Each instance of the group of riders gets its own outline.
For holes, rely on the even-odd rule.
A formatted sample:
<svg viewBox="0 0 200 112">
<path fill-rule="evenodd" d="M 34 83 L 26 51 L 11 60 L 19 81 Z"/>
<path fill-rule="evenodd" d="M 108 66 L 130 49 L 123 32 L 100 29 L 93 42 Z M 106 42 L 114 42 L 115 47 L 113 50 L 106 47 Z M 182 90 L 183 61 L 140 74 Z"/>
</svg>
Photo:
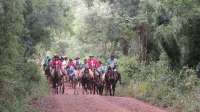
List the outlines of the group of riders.
<svg viewBox="0 0 200 112">
<path fill-rule="evenodd" d="M 103 95 L 102 94 L 105 87 L 106 93 L 110 91 L 110 95 L 114 95 L 116 83 L 119 81 L 121 82 L 121 76 L 117 70 L 117 58 L 113 55 L 111 55 L 108 59 L 106 64 L 103 64 L 101 60 L 97 57 L 93 56 L 89 56 L 87 59 L 83 59 L 83 62 L 81 62 L 81 58 L 79 57 L 74 58 L 74 59 L 63 56 L 54 55 L 51 59 L 49 55 L 44 59 L 43 68 L 48 79 L 52 85 L 53 88 L 55 88 L 57 94 L 59 90 L 60 87 L 61 92 L 64 93 L 64 82 L 69 81 L 74 89 L 75 89 L 78 84 L 80 84 L 87 94 L 88 90 L 90 94 L 95 94 L 95 93 Z"/>
</svg>

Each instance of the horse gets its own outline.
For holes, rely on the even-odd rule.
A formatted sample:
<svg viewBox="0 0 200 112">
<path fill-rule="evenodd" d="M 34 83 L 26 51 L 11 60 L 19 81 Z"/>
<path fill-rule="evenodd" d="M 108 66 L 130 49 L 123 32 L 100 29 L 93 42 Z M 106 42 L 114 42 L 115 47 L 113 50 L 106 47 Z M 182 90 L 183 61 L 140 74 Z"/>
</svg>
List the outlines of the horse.
<svg viewBox="0 0 200 112">
<path fill-rule="evenodd" d="M 99 95 L 103 95 L 104 84 L 105 84 L 103 77 L 103 74 L 97 71 L 96 71 L 94 75 L 95 85 L 97 94 Z"/>
<path fill-rule="evenodd" d="M 83 95 L 85 91 L 87 95 L 89 90 L 90 94 L 92 94 L 92 78 L 94 77 L 92 77 L 88 68 L 85 68 L 82 76 L 80 79 L 83 90 Z"/>
<path fill-rule="evenodd" d="M 112 70 L 114 69 L 109 68 L 105 75 L 106 90 L 106 94 L 107 96 L 109 90 L 110 96 L 114 96 L 115 94 L 115 90 L 117 82 L 119 81 L 121 85 L 121 74 L 119 72 Z"/>
<path fill-rule="evenodd" d="M 56 67 L 53 69 L 52 70 L 51 75 L 51 79 L 53 87 L 53 89 L 54 89 L 56 94 L 60 94 L 58 93 L 64 94 L 65 87 L 64 86 L 64 77 L 62 73 L 61 69 L 60 69 Z"/>
<path fill-rule="evenodd" d="M 93 69 L 93 76 L 94 76 L 92 80 L 92 84 L 93 94 L 97 94 L 102 95 L 103 94 L 104 84 L 103 78 L 101 73 L 96 69 Z"/>
<path fill-rule="evenodd" d="M 78 94 L 78 91 L 76 89 L 78 88 L 76 88 L 78 84 L 79 78 L 77 72 L 73 66 L 71 66 L 67 68 L 68 75 L 70 84 L 71 84 L 71 88 L 74 89 L 74 94 Z"/>
<path fill-rule="evenodd" d="M 51 69 L 49 65 L 45 67 L 44 72 L 49 84 L 51 84 Z"/>
</svg>

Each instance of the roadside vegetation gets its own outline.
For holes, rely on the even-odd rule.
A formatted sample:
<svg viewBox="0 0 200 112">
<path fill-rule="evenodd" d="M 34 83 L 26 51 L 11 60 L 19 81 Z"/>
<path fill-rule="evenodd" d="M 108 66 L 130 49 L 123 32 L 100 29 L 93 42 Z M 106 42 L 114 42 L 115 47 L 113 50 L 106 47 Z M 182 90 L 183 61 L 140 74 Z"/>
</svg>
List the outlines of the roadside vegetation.
<svg viewBox="0 0 200 112">
<path fill-rule="evenodd" d="M 50 45 L 50 40 L 53 39 L 50 32 L 55 31 L 56 27 L 62 28 L 65 26 L 62 20 L 62 27 L 60 23 L 63 16 L 65 6 L 61 7 L 58 2 L 51 2 L 51 0 L 1 0 L 0 3 L 0 66 L 0 112 L 28 112 L 35 111 L 31 106 L 31 101 L 40 97 L 48 94 L 48 89 L 47 82 L 43 74 L 41 73 L 40 66 L 42 56 L 44 56 L 46 49 L 48 49 Z"/>
<path fill-rule="evenodd" d="M 199 80 L 196 68 L 200 60 L 200 4 L 199 0 L 107 0 L 2 0 L 0 3 L 0 91 L 0 110 L 3 112 L 26 112 L 31 110 L 27 102 L 44 95 L 48 93 L 46 80 L 42 76 L 40 70 L 40 65 L 45 55 L 52 55 L 55 53 L 72 57 L 80 56 L 81 57 L 86 57 L 92 54 L 105 60 L 110 54 L 114 54 L 118 56 L 119 62 L 118 68 L 122 75 L 123 80 L 123 84 L 117 88 L 118 95 L 135 97 L 151 103 L 157 105 L 169 108 L 173 111 L 182 112 L 200 112 L 200 99 Z"/>
<path fill-rule="evenodd" d="M 174 71 L 169 68 L 168 61 L 168 60 L 165 55 L 165 59 L 161 59 L 157 62 L 153 62 L 147 65 L 139 63 L 138 62 L 135 58 L 127 57 L 120 59 L 120 62 L 119 69 L 122 74 L 123 78 L 123 84 L 117 88 L 117 94 L 120 96 L 129 96 L 137 98 L 144 101 L 152 103 L 153 105 L 157 105 L 165 108 L 169 108 L 171 111 L 176 112 L 196 112 L 200 111 L 200 106 L 198 102 L 200 101 L 199 95 L 200 89 L 199 90 L 200 83 L 195 70 L 187 67 L 183 67 L 182 69 L 178 71 Z"/>
</svg>

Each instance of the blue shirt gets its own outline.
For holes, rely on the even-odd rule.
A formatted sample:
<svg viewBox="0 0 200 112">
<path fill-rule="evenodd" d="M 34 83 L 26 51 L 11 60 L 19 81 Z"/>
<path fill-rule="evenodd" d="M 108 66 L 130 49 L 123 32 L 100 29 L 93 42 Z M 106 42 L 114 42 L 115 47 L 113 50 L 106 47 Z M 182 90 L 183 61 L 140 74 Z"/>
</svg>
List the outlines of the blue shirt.
<svg viewBox="0 0 200 112">
<path fill-rule="evenodd" d="M 107 61 L 108 66 L 112 66 L 110 67 L 113 68 L 117 65 L 117 59 L 115 58 L 112 60 L 110 57 Z"/>
</svg>

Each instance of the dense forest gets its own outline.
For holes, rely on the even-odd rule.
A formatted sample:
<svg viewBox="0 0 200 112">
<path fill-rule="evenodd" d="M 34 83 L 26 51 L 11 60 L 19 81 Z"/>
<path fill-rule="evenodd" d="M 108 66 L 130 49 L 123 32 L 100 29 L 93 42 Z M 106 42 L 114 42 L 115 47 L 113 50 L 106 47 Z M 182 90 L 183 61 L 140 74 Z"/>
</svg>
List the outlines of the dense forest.
<svg viewBox="0 0 200 112">
<path fill-rule="evenodd" d="M 41 74 L 40 65 L 43 58 L 47 55 L 52 55 L 56 53 L 65 54 L 70 57 L 75 56 L 86 57 L 92 54 L 105 59 L 112 53 L 118 56 L 119 64 L 119 70 L 122 75 L 123 84 L 117 88 L 117 94 L 120 96 L 132 96 L 152 103 L 161 106 L 166 107 L 178 112 L 200 112 L 200 94 L 198 74 L 200 68 L 198 64 L 200 61 L 200 0 L 0 0 L 0 95 L 0 110 L 3 112 L 27 112 L 34 111 L 28 104 L 31 100 L 43 95 L 48 94 L 48 88 L 45 80 Z"/>
</svg>

